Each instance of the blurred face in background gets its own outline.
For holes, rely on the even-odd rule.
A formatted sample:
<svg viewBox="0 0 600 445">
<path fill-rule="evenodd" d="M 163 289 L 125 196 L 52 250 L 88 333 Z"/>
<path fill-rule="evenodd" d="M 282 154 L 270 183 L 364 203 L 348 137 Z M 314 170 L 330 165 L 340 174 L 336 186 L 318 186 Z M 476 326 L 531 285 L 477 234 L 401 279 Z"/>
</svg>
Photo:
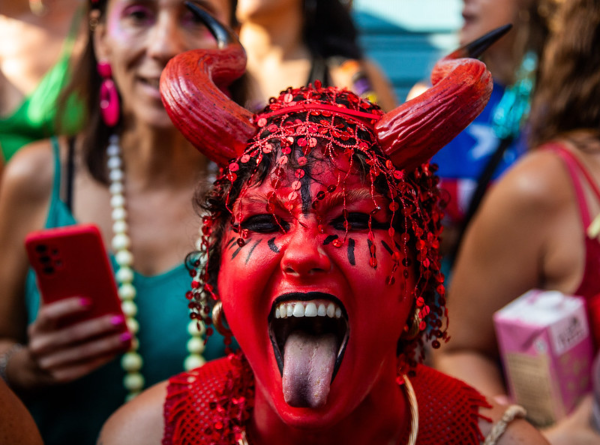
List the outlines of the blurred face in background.
<svg viewBox="0 0 600 445">
<path fill-rule="evenodd" d="M 159 127 L 170 127 L 172 124 L 162 104 L 159 91 L 159 80 L 163 69 L 171 58 L 184 51 L 199 48 L 216 48 L 216 41 L 205 26 L 186 8 L 184 0 L 110 0 L 103 21 L 97 26 L 94 37 L 96 56 L 99 62 L 107 62 L 111 65 L 113 78 L 121 96 L 121 103 L 123 115 L 127 122 L 143 122 L 148 125 Z M 194 3 L 208 11 L 222 23 L 229 24 L 231 14 L 230 0 L 199 0 Z"/>
<path fill-rule="evenodd" d="M 460 43 L 464 44 L 474 40 L 492 30 L 499 27 L 510 23 L 514 25 L 518 22 L 519 10 L 524 2 L 521 0 L 464 0 L 462 15 L 464 20 L 464 24 L 460 31 Z"/>
<path fill-rule="evenodd" d="M 494 77 L 495 81 L 501 84 L 508 85 L 514 81 L 514 73 L 520 61 L 521 54 L 517 54 L 517 41 L 527 34 L 528 18 L 528 10 L 533 0 L 463 0 L 463 13 L 464 23 L 459 34 L 461 46 L 470 42 L 499 27 L 509 24 L 513 24 L 513 29 L 504 36 L 487 50 L 483 58 Z"/>
</svg>

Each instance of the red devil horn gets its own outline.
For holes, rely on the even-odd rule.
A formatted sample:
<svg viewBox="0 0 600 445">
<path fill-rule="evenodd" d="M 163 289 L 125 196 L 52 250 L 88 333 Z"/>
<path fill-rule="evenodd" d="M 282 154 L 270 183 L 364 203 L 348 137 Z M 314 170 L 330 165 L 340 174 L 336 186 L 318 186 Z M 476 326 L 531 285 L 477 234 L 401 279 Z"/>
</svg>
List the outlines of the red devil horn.
<svg viewBox="0 0 600 445">
<path fill-rule="evenodd" d="M 164 105 L 173 123 L 194 146 L 210 159 L 221 165 L 227 164 L 230 159 L 238 157 L 243 151 L 248 140 L 256 133 L 256 128 L 252 123 L 252 113 L 232 101 L 219 87 L 225 88 L 244 73 L 246 64 L 246 54 L 235 34 L 195 4 L 187 2 L 186 6 L 205 24 L 217 40 L 219 50 L 194 50 L 183 53 L 171 59 L 163 71 L 160 82 L 160 89 Z"/>
<path fill-rule="evenodd" d="M 424 93 L 383 116 L 375 126 L 381 147 L 397 168 L 410 170 L 429 160 L 433 155 L 466 128 L 469 123 L 482 112 L 488 101 L 492 91 L 492 80 L 491 75 L 482 62 L 467 57 L 477 56 L 511 28 L 503 27 L 454 52 L 437 63 L 432 72 L 432 87 Z"/>
</svg>

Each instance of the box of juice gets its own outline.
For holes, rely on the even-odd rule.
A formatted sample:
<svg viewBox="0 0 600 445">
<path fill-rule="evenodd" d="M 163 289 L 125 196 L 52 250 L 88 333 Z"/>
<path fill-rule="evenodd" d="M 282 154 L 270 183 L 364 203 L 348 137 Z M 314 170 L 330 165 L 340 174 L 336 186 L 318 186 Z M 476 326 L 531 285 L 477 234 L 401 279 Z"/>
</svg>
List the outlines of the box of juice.
<svg viewBox="0 0 600 445">
<path fill-rule="evenodd" d="M 593 347 L 585 309 L 584 298 L 568 296 L 556 291 L 531 290 L 494 314 L 494 323 L 510 395 L 514 402 L 526 408 L 529 420 L 539 427 L 551 425 L 568 414 L 576 405 L 582 396 L 591 390 L 591 369 L 593 357 Z"/>
</svg>

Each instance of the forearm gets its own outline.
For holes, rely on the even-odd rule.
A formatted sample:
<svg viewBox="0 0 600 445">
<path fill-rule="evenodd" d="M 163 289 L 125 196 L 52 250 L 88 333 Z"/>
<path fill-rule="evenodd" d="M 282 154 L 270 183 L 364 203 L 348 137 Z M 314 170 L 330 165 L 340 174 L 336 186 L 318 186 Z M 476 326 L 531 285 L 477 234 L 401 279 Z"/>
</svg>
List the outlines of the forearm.
<svg viewBox="0 0 600 445">
<path fill-rule="evenodd" d="M 497 362 L 491 358 L 472 350 L 454 350 L 441 352 L 434 354 L 434 366 L 440 371 L 466 382 L 488 396 L 504 395 L 507 391 L 504 385 L 501 371 L 498 366 Z"/>
<path fill-rule="evenodd" d="M 47 383 L 42 371 L 38 368 L 35 362 L 32 358 L 27 347 L 9 339 L 2 339 L 0 342 L 0 356 L 5 357 L 5 365 L 3 377 L 10 388 L 21 397 L 27 397 L 41 387 L 46 386 Z"/>
<path fill-rule="evenodd" d="M 600 433 L 594 429 L 591 421 L 592 407 L 593 400 L 591 394 L 582 399 L 573 412 L 549 428 L 542 430 L 544 437 L 553 445 L 597 445 L 600 441 Z"/>
</svg>

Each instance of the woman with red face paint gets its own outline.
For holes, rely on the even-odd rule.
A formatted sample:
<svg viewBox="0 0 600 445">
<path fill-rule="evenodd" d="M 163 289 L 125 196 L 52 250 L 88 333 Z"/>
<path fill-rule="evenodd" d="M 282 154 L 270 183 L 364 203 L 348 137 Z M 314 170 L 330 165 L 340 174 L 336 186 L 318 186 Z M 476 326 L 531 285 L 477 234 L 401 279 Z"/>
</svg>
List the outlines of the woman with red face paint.
<svg viewBox="0 0 600 445">
<path fill-rule="evenodd" d="M 227 337 L 235 334 L 242 351 L 156 386 L 117 413 L 106 425 L 100 439 L 103 444 L 366 444 L 478 444 L 489 434 L 488 443 L 545 443 L 534 429 L 520 419 L 506 427 L 521 410 L 513 406 L 492 433 L 492 422 L 503 415 L 471 387 L 418 364 L 420 347 L 426 337 L 436 345 L 447 339 L 444 317 L 443 278 L 439 270 L 440 211 L 438 207 L 437 178 L 426 160 L 478 114 L 490 96 L 491 76 L 480 61 L 458 57 L 484 49 L 489 38 L 452 54 L 438 64 L 431 79 L 435 86 L 426 94 L 385 115 L 378 107 L 349 92 L 319 85 L 286 90 L 255 117 L 229 100 L 214 87 L 222 75 L 242 74 L 246 57 L 236 42 L 226 48 L 226 57 L 208 58 L 194 50 L 172 60 L 163 73 L 161 91 L 169 114 L 185 136 L 223 168 L 205 200 L 204 235 L 200 244 L 202 261 L 196 262 L 190 302 L 194 319 L 211 323 Z"/>
<path fill-rule="evenodd" d="M 46 444 L 92 444 L 96 439 L 102 424 L 114 410 L 145 387 L 224 354 L 223 342 L 216 339 L 204 345 L 203 335 L 194 322 L 188 330 L 188 313 L 181 306 L 191 279 L 183 260 L 187 252 L 193 250 L 200 222 L 190 205 L 196 187 L 206 174 L 208 161 L 177 132 L 163 107 L 158 87 L 160 75 L 169 59 L 185 50 L 216 47 L 216 40 L 182 0 L 97 0 L 89 3 L 90 41 L 75 72 L 71 91 L 86 100 L 88 120 L 85 131 L 72 139 L 51 139 L 26 148 L 17 154 L 7 169 L 0 190 L 0 373 L 18 395 L 23 397 L 36 420 Z M 108 316 L 61 328 L 60 320 L 85 311 L 95 302 L 71 296 L 53 304 L 41 305 L 33 271 L 29 271 L 22 240 L 33 230 L 90 222 L 98 226 L 109 251 L 126 317 Z M 222 22 L 231 22 L 236 5 L 227 0 L 200 0 L 196 2 Z M 131 334 L 115 334 L 125 322 Z M 232 82 L 224 80 L 219 85 L 224 88 Z"/>
</svg>

